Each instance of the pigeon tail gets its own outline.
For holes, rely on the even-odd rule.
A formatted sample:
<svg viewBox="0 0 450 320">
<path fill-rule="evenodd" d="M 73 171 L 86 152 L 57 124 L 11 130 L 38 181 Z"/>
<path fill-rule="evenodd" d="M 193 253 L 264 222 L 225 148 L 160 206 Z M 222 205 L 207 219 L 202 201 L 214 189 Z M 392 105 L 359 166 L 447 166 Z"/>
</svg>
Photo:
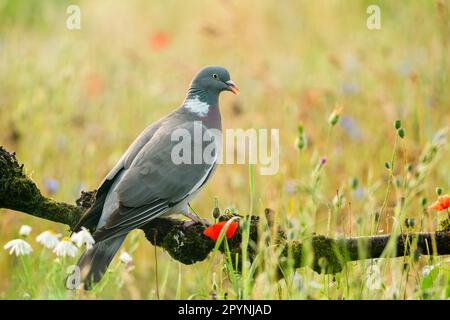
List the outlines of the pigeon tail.
<svg viewBox="0 0 450 320">
<path fill-rule="evenodd" d="M 89 291 L 94 285 L 99 282 L 103 276 L 116 253 L 125 239 L 127 235 L 124 235 L 108 239 L 94 244 L 92 248 L 85 251 L 80 258 L 77 265 L 80 269 L 81 280 L 84 284 L 84 288 Z"/>
</svg>

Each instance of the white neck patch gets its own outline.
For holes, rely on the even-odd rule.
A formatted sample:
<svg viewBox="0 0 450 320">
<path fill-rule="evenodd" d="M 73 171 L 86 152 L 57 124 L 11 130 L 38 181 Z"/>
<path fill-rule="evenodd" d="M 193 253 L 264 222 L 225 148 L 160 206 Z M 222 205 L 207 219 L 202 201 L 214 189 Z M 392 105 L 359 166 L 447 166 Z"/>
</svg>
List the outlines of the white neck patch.
<svg viewBox="0 0 450 320">
<path fill-rule="evenodd" d="M 209 109 L 210 106 L 205 102 L 200 101 L 200 100 L 197 95 L 194 98 L 190 98 L 186 100 L 185 99 L 184 107 L 190 111 L 190 112 L 194 113 L 199 116 L 204 116 L 208 113 Z"/>
</svg>

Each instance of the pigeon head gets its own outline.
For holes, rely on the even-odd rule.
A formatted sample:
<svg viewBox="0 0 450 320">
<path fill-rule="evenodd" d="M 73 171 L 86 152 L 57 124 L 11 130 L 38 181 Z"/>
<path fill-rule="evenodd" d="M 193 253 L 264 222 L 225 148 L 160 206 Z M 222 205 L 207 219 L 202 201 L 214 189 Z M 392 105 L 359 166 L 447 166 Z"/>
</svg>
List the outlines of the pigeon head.
<svg viewBox="0 0 450 320">
<path fill-rule="evenodd" d="M 229 73 L 226 69 L 220 66 L 207 66 L 200 70 L 196 75 L 193 80 L 191 84 L 191 89 L 200 89 L 204 90 L 213 95 L 217 95 L 223 91 L 229 91 L 238 94 L 240 90 L 236 84 L 231 80 Z"/>
</svg>

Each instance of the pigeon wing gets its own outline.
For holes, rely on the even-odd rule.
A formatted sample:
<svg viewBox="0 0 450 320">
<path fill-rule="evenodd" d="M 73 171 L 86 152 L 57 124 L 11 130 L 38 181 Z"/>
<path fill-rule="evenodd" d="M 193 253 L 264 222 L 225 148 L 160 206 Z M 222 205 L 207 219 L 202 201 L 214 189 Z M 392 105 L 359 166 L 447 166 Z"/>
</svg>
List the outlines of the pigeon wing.
<svg viewBox="0 0 450 320">
<path fill-rule="evenodd" d="M 202 139 L 207 129 L 201 125 L 201 136 L 197 137 L 199 130 L 194 128 L 198 123 L 189 122 L 176 126 L 161 126 L 155 133 L 151 140 L 138 153 L 128 169 L 124 172 L 115 188 L 110 192 L 117 192 L 118 207 L 110 216 L 103 227 L 99 228 L 94 234 L 95 241 L 100 241 L 122 235 L 141 226 L 156 217 L 166 212 L 172 207 L 185 199 L 198 190 L 206 181 L 214 169 L 217 156 L 217 147 L 211 154 L 216 155 L 209 161 L 201 161 L 197 165 L 194 161 L 196 153 L 200 152 L 213 142 L 214 138 Z M 174 150 L 182 150 L 176 147 L 178 143 L 183 143 L 184 149 L 178 156 L 186 152 L 190 153 L 189 161 L 179 163 L 173 158 L 177 156 Z M 171 135 L 175 128 L 181 130 L 189 139 L 174 140 Z"/>
<path fill-rule="evenodd" d="M 89 210 L 86 211 L 74 228 L 75 233 L 83 226 L 91 230 L 94 230 L 98 223 L 102 213 L 105 200 L 109 191 L 115 180 L 120 174 L 121 171 L 129 168 L 132 162 L 141 149 L 150 141 L 152 137 L 159 127 L 162 122 L 158 121 L 149 126 L 137 137 L 110 172 L 108 174 L 102 182 L 96 193 L 96 198 L 94 203 Z"/>
</svg>

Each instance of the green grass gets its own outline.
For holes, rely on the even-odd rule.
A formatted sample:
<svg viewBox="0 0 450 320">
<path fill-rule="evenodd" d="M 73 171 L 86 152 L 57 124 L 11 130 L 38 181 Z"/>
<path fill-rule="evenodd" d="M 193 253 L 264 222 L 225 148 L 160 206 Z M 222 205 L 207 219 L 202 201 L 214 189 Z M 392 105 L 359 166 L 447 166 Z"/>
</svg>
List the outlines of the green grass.
<svg viewBox="0 0 450 320">
<path fill-rule="evenodd" d="M 366 28 L 366 8 L 372 1 L 298 1 L 287 4 L 270 1 L 192 1 L 180 11 L 178 1 L 108 1 L 78 1 L 82 14 L 81 31 L 66 30 L 66 7 L 74 1 L 0 1 L 0 144 L 15 152 L 43 192 L 61 201 L 74 202 L 81 189 L 95 189 L 134 138 L 149 124 L 175 109 L 183 99 L 192 76 L 203 64 L 225 65 L 242 90 L 239 96 L 221 95 L 221 109 L 224 128 L 280 128 L 280 170 L 275 176 L 260 176 L 257 165 L 221 165 L 207 186 L 192 204 L 196 212 L 209 219 L 216 196 L 222 208 L 257 214 L 264 220 L 265 207 L 275 210 L 275 224 L 285 229 L 288 237 L 304 241 L 307 252 L 312 233 L 328 234 L 333 237 L 404 232 L 404 218 L 415 218 L 415 231 L 434 231 L 446 214 L 424 210 L 423 198 L 430 203 L 436 199 L 435 187 L 443 187 L 445 195 L 450 192 L 449 148 L 446 139 L 436 140 L 436 133 L 450 123 L 449 62 L 449 3 L 440 1 L 410 1 L 406 4 L 389 1 L 375 1 L 381 6 L 382 30 L 371 31 Z M 27 224 L 34 227 L 29 239 L 34 251 L 22 260 L 0 250 L 0 299 L 114 298 L 137 299 L 209 298 L 288 299 L 447 299 L 450 295 L 450 262 L 448 257 L 410 257 L 349 262 L 342 273 L 335 276 L 317 274 L 309 268 L 294 270 L 287 267 L 285 280 L 277 278 L 278 254 L 276 247 L 261 241 L 257 244 L 257 259 L 250 263 L 244 255 L 237 260 L 244 261 L 241 274 L 236 272 L 235 257 L 213 253 L 207 260 L 191 266 L 180 265 L 159 248 L 153 248 L 139 231 L 134 231 L 122 247 L 133 256 L 133 265 L 126 267 L 116 258 L 106 279 L 92 292 L 72 292 L 64 289 L 65 271 L 77 258 L 56 259 L 55 255 L 35 242 L 36 235 L 48 228 L 68 235 L 67 227 L 15 212 L 1 209 L 0 246 L 17 236 L 20 225 Z M 160 30 L 168 36 L 167 48 L 155 49 L 151 36 Z M 337 105 L 343 108 L 339 122 L 332 127 L 328 120 Z M 401 140 L 393 123 L 400 118 L 407 135 Z M 49 178 L 59 182 L 54 194 L 45 186 Z M 298 149 L 299 125 L 303 126 L 302 138 L 307 142 L 302 149 Z M 268 228 L 262 228 L 261 237 L 268 237 Z M 326 164 L 320 165 L 321 157 L 327 157 Z M 243 247 L 256 245 L 244 240 Z"/>
</svg>

